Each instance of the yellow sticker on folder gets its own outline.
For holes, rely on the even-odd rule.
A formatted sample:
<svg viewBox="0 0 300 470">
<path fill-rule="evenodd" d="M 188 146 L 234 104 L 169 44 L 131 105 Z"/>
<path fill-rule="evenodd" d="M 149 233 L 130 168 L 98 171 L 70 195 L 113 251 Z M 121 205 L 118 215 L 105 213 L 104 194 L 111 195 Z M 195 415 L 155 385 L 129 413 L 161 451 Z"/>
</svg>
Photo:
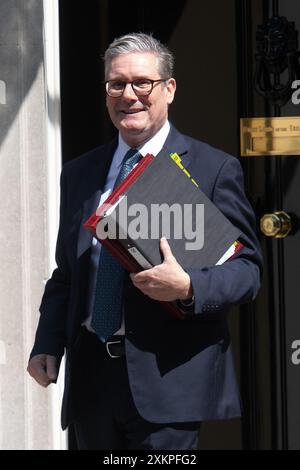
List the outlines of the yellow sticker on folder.
<svg viewBox="0 0 300 470">
<path fill-rule="evenodd" d="M 185 169 L 181 162 L 181 160 L 180 156 L 176 153 L 171 153 L 170 156 L 173 160 L 186 175 L 191 179 L 192 183 L 198 187 L 199 189 L 199 186 L 196 181 L 192 178 L 191 177 L 190 173 Z"/>
</svg>

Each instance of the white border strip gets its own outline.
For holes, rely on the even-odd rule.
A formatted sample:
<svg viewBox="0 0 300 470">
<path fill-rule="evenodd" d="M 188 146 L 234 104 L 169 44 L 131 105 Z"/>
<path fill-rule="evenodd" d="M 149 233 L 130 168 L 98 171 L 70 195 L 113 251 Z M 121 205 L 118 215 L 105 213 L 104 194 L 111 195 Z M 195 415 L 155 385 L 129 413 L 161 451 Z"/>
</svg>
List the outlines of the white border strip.
<svg viewBox="0 0 300 470">
<path fill-rule="evenodd" d="M 43 0 L 44 18 L 44 42 L 45 64 L 45 84 L 46 106 L 46 119 L 47 165 L 47 217 L 48 221 L 47 225 L 48 235 L 48 256 L 49 278 L 55 266 L 55 248 L 58 228 L 59 214 L 59 202 L 60 196 L 59 180 L 61 169 L 61 122 L 60 89 L 59 40 L 59 25 L 58 0 Z M 52 441 L 54 450 L 62 450 L 67 448 L 67 444 L 66 433 L 61 430 L 60 423 L 60 418 L 61 400 L 63 389 L 64 363 L 62 362 L 60 370 L 59 379 L 56 386 L 50 386 L 51 391 L 50 396 L 50 408 L 52 427 Z"/>
</svg>

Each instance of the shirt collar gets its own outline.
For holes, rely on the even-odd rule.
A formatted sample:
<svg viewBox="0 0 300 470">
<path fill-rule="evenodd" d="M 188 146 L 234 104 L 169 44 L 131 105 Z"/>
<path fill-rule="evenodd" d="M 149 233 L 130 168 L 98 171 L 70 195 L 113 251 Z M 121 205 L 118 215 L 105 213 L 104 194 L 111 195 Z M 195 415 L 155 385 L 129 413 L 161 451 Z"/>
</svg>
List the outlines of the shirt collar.
<svg viewBox="0 0 300 470">
<path fill-rule="evenodd" d="M 143 157 L 149 153 L 155 156 L 159 153 L 163 146 L 166 140 L 170 130 L 170 124 L 168 119 L 158 132 L 150 139 L 146 143 L 139 147 L 137 149 Z M 124 156 L 130 148 L 125 142 L 119 132 L 118 139 L 118 146 L 115 153 L 116 163 L 117 167 L 121 166 Z"/>
</svg>

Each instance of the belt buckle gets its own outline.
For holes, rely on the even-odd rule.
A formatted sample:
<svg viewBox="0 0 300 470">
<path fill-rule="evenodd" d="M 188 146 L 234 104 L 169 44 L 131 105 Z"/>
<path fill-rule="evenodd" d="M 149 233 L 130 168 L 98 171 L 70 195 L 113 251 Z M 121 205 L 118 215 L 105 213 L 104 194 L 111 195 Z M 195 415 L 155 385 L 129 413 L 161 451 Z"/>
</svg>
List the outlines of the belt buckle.
<svg viewBox="0 0 300 470">
<path fill-rule="evenodd" d="M 121 340 L 118 340 L 114 341 L 108 341 L 104 344 L 106 344 L 106 350 L 108 354 L 111 358 L 119 358 L 122 356 L 118 355 L 113 355 L 110 351 L 109 346 L 113 344 L 121 344 Z"/>
</svg>

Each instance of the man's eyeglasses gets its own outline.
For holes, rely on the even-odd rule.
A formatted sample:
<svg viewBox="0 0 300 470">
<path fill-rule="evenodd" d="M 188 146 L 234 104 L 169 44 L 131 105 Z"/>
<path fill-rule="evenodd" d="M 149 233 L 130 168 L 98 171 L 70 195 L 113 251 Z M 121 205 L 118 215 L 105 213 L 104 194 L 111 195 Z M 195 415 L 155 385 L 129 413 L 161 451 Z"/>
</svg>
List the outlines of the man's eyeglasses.
<svg viewBox="0 0 300 470">
<path fill-rule="evenodd" d="M 106 92 L 111 97 L 119 97 L 123 95 L 126 85 L 130 84 L 134 92 L 138 96 L 146 96 L 150 95 L 153 89 L 155 83 L 164 82 L 168 79 L 149 80 L 151 79 L 139 79 L 129 82 L 117 80 L 109 80 L 105 82 Z"/>
</svg>

